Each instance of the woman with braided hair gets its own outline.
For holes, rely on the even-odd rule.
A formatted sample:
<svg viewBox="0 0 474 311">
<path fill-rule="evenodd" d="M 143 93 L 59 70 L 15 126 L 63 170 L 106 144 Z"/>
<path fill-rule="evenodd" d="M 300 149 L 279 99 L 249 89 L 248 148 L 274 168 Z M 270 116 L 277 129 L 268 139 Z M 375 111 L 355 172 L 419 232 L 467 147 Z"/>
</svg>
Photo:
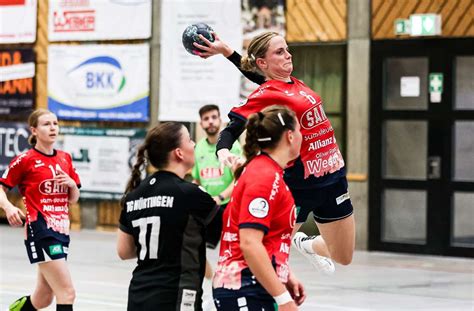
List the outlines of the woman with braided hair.
<svg viewBox="0 0 474 311">
<path fill-rule="evenodd" d="M 224 223 L 218 264 L 213 281 L 213 293 L 216 309 L 230 311 L 236 310 L 262 311 L 277 310 L 282 311 L 294 310 L 306 299 L 303 286 L 291 273 L 288 260 L 291 241 L 291 235 L 296 219 L 295 206 L 293 198 L 283 179 L 283 169 L 298 156 L 302 140 L 299 124 L 293 111 L 283 106 L 272 106 L 250 116 L 248 120 L 246 142 L 243 150 L 248 161 L 235 172 L 236 182 L 229 205 L 224 212 L 223 223 Z"/>
<path fill-rule="evenodd" d="M 188 130 L 182 124 L 174 122 L 161 123 L 149 131 L 144 142 L 139 148 L 136 161 L 122 201 L 123 208 L 120 216 L 117 245 L 117 253 L 122 260 L 137 258 L 137 264 L 130 283 L 128 298 L 128 310 L 202 310 L 202 283 L 204 276 L 206 258 L 205 253 L 205 228 L 219 209 L 210 195 L 196 185 L 183 179 L 185 175 L 194 165 L 194 143 L 191 139 Z M 149 163 L 159 170 L 141 181 L 142 171 Z"/>
</svg>

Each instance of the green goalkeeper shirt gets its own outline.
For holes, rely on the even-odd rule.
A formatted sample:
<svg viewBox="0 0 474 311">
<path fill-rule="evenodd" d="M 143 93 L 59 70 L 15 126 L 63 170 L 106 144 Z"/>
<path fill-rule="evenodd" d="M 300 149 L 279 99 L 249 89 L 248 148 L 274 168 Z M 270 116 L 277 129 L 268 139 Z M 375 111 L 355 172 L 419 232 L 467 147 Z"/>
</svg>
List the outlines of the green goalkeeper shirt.
<svg viewBox="0 0 474 311">
<path fill-rule="evenodd" d="M 192 174 L 193 179 L 198 181 L 206 190 L 211 196 L 217 196 L 229 186 L 233 181 L 234 177 L 229 167 L 225 167 L 223 173 L 220 168 L 220 163 L 215 153 L 216 151 L 216 144 L 210 144 L 206 138 L 204 138 L 197 143 L 195 149 L 195 166 L 193 167 Z M 240 156 L 242 155 L 242 150 L 237 140 L 232 146 L 231 153 Z M 226 198 L 221 204 L 227 204 L 230 198 Z"/>
</svg>

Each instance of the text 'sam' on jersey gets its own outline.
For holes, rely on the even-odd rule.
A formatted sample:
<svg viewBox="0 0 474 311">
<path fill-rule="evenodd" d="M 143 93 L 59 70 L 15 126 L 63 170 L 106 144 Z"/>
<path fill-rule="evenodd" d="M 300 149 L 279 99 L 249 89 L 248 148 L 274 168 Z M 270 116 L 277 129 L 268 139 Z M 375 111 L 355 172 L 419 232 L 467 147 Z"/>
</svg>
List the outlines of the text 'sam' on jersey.
<svg viewBox="0 0 474 311">
<path fill-rule="evenodd" d="M 12 160 L 9 166 L 0 179 L 0 184 L 10 189 L 18 186 L 20 192 L 23 197 L 23 201 L 27 211 L 26 220 L 26 239 L 36 241 L 45 237 L 54 237 L 64 242 L 69 242 L 69 230 L 70 224 L 68 212 L 69 210 L 69 188 L 58 184 L 55 179 L 58 171 L 62 171 L 69 175 L 80 189 L 80 181 L 73 165 L 71 156 L 67 153 L 59 150 L 54 150 L 53 155 L 47 155 L 33 148 L 17 156 Z"/>
<path fill-rule="evenodd" d="M 120 230 L 133 236 L 137 250 L 137 266 L 134 271 L 129 290 L 129 309 L 141 309 L 149 303 L 164 305 L 174 304 L 179 311 L 178 306 L 190 307 L 185 310 L 201 310 L 202 284 L 205 268 L 205 226 L 211 221 L 218 209 L 212 197 L 200 187 L 187 181 L 168 171 L 158 171 L 141 182 L 139 186 L 127 195 L 120 217 Z"/>
<path fill-rule="evenodd" d="M 283 179 L 283 170 L 275 161 L 265 154 L 261 154 L 252 160 L 247 166 L 235 185 L 230 202 L 224 213 L 223 220 L 223 229 L 218 264 L 213 281 L 214 297 L 225 297 L 243 294 L 262 297 L 269 295 L 252 274 L 245 260 L 240 247 L 239 229 L 246 228 L 252 228 L 264 231 L 263 244 L 279 278 L 283 283 L 287 283 L 289 272 L 289 264 L 288 260 L 291 242 L 291 234 L 295 224 L 296 212 L 293 198 Z"/>
<path fill-rule="evenodd" d="M 258 112 L 271 105 L 283 105 L 294 111 L 300 123 L 303 139 L 300 152 L 300 157 L 293 166 L 296 171 L 300 168 L 301 172 L 292 172 L 292 166 L 285 171 L 285 178 L 290 187 L 301 188 L 296 184 L 306 179 L 313 179 L 314 184 L 330 184 L 324 181 L 331 175 L 330 179 L 337 179 L 345 174 L 344 161 L 336 141 L 333 128 L 324 111 L 321 98 L 301 81 L 291 76 L 291 83 L 275 80 L 271 80 L 264 83 L 251 94 L 245 102 L 233 108 L 229 114 L 230 117 L 236 117 L 245 120 L 253 113 Z"/>
</svg>

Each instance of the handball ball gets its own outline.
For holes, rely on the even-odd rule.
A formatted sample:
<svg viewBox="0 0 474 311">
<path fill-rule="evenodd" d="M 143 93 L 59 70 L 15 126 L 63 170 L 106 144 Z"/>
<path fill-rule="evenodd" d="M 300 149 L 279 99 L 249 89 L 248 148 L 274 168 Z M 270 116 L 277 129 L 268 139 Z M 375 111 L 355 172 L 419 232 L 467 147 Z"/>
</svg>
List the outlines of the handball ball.
<svg viewBox="0 0 474 311">
<path fill-rule="evenodd" d="M 211 27 L 204 23 L 197 23 L 189 26 L 184 30 L 182 37 L 182 41 L 183 45 L 187 52 L 192 53 L 190 54 L 196 55 L 195 51 L 200 52 L 204 52 L 192 44 L 195 42 L 201 45 L 207 45 L 199 38 L 199 34 L 203 35 L 207 39 L 212 42 L 214 42 L 214 36 L 210 33 L 214 30 Z"/>
</svg>

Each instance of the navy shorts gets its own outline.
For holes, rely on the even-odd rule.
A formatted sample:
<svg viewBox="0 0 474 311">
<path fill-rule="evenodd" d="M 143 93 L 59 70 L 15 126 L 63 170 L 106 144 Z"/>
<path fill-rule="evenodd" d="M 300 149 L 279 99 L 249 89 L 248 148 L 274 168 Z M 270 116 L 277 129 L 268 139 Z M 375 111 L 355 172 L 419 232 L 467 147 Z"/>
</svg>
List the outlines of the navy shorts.
<svg viewBox="0 0 474 311">
<path fill-rule="evenodd" d="M 46 237 L 36 241 L 30 240 L 24 240 L 28 256 L 31 264 L 46 262 L 54 260 L 63 259 L 67 259 L 68 252 L 69 242 L 63 242 L 59 240 L 52 237 Z"/>
<path fill-rule="evenodd" d="M 277 306 L 274 300 L 264 300 L 254 296 L 244 296 L 240 297 L 234 297 L 214 298 L 214 303 L 218 311 L 239 311 L 243 310 L 248 311 L 274 311 L 278 310 Z"/>
<path fill-rule="evenodd" d="M 337 182 L 320 188 L 300 189 L 290 189 L 294 198 L 298 213 L 297 216 L 296 223 L 304 223 L 306 220 L 310 212 L 313 212 L 314 220 L 318 223 L 328 223 L 343 219 L 353 214 L 353 208 L 348 190 L 348 185 L 346 177 L 342 177 Z"/>
</svg>

